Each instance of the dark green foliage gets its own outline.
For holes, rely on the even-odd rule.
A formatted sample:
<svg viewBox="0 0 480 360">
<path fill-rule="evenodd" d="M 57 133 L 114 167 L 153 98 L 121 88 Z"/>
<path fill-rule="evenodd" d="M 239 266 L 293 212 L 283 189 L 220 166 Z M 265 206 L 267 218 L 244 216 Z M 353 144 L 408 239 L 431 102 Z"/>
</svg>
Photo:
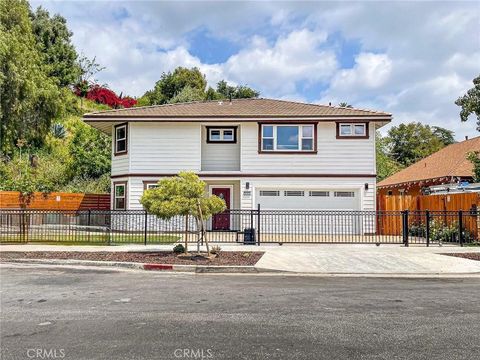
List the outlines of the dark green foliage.
<svg viewBox="0 0 480 360">
<path fill-rule="evenodd" d="M 69 151 L 72 158 L 71 172 L 84 179 L 93 178 L 97 178 L 110 171 L 111 155 L 111 140 L 108 136 L 93 128 L 83 123 L 78 123 L 74 130 L 72 138 L 69 144 Z"/>
<path fill-rule="evenodd" d="M 182 244 L 178 244 L 174 246 L 173 251 L 174 253 L 179 254 L 183 253 L 185 252 L 185 248 Z"/>
<path fill-rule="evenodd" d="M 388 138 L 381 137 L 381 133 L 377 132 L 376 137 L 376 157 L 377 177 L 377 181 L 380 181 L 392 175 L 397 172 L 403 168 L 400 164 L 390 157 L 388 150 Z"/>
<path fill-rule="evenodd" d="M 453 132 L 439 127 L 432 127 L 416 122 L 406 124 L 401 124 L 390 129 L 388 133 L 387 145 L 389 154 L 392 159 L 403 166 L 408 166 L 430 155 L 444 147 L 454 142 L 453 136 Z"/>
<path fill-rule="evenodd" d="M 227 82 L 223 80 L 218 83 L 216 90 L 210 87 L 206 90 L 207 81 L 204 74 L 202 74 L 198 68 L 193 68 L 189 69 L 181 67 L 177 67 L 173 72 L 163 73 L 160 80 L 156 83 L 154 89 L 146 92 L 138 101 L 137 106 L 157 105 L 173 103 L 208 100 L 212 100 L 250 98 L 259 97 L 259 92 L 246 86 L 230 86 Z"/>
<path fill-rule="evenodd" d="M 27 1 L 17 0 L 0 0 L 0 95 L 0 118 L 1 122 L 0 131 L 0 152 L 4 154 L 12 154 L 19 139 L 25 140 L 29 146 L 38 147 L 42 145 L 46 135 L 50 131 L 51 121 L 59 115 L 61 108 L 61 93 L 54 79 L 48 76 L 48 67 L 43 61 L 43 56 L 39 51 L 32 31 L 32 27 L 29 15 L 29 7 Z"/>
<path fill-rule="evenodd" d="M 473 174 L 472 174 L 474 182 L 479 183 L 480 181 L 480 152 L 476 151 L 477 152 L 471 152 L 467 155 L 467 159 L 472 163 L 473 167 Z"/>
<path fill-rule="evenodd" d="M 456 100 L 455 104 L 461 107 L 460 115 L 461 121 L 467 121 L 469 116 L 472 114 L 475 114 L 477 119 L 477 131 L 480 131 L 480 75 L 473 80 L 474 87 L 468 90 L 466 94 Z"/>
<path fill-rule="evenodd" d="M 43 60 L 46 65 L 48 76 L 53 77 L 57 80 L 57 84 L 62 88 L 75 83 L 80 73 L 80 69 L 76 61 L 78 56 L 76 50 L 71 42 L 72 32 L 68 29 L 65 18 L 57 14 L 50 17 L 49 12 L 41 7 L 38 7 L 35 12 L 30 13 L 32 24 L 32 30 L 38 47 L 43 56 Z"/>
</svg>

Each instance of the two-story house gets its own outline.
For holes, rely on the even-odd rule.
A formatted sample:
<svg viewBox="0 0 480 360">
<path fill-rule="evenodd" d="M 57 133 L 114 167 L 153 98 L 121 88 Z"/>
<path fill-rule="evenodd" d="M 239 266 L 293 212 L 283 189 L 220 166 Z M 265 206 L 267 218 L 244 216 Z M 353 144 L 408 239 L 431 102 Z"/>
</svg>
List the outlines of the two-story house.
<svg viewBox="0 0 480 360">
<path fill-rule="evenodd" d="M 195 171 L 207 184 L 205 191 L 223 197 L 230 209 L 255 209 L 258 203 L 264 209 L 375 210 L 376 176 L 375 153 L 375 130 L 392 120 L 388 113 L 269 99 L 242 99 L 238 100 L 194 102 L 104 111 L 86 114 L 84 118 L 86 123 L 112 136 L 112 209 L 143 209 L 139 201 L 144 190 L 155 185 L 160 178 L 172 176 L 183 170 Z M 228 217 L 222 217 L 224 223 L 213 224 L 214 229 L 229 229 Z"/>
</svg>

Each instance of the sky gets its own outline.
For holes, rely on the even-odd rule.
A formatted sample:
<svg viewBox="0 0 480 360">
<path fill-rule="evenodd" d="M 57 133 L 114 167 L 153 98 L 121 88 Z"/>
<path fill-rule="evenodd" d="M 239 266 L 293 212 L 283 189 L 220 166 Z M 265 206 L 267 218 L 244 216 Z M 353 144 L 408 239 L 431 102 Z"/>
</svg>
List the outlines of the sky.
<svg viewBox="0 0 480 360">
<path fill-rule="evenodd" d="M 480 74 L 480 2 L 400 1 L 275 2 L 165 1 L 31 1 L 32 8 L 42 6 L 51 12 L 65 16 L 77 51 L 107 67 L 96 78 L 118 93 L 139 96 L 152 88 L 163 72 L 172 71 L 176 66 L 199 67 L 213 88 L 222 79 L 234 84 L 250 86 L 260 91 L 262 97 L 274 98 L 322 104 L 346 102 L 355 107 L 390 112 L 394 119 L 383 131 L 394 125 L 416 121 L 453 130 L 457 140 L 478 135 L 473 117 L 466 123 L 459 122 L 459 108 L 453 102 L 473 86 L 472 79 Z"/>
</svg>

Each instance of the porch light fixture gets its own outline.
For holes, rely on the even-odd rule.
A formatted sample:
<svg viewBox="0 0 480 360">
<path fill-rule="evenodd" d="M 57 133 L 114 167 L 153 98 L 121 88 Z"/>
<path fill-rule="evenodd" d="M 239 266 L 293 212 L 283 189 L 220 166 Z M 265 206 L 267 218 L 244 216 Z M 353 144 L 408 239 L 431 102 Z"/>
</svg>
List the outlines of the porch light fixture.
<svg viewBox="0 0 480 360">
<path fill-rule="evenodd" d="M 365 191 L 367 191 L 369 188 L 369 184 L 367 183 L 365 183 L 364 186 Z"/>
<path fill-rule="evenodd" d="M 247 190 L 250 188 L 250 183 L 248 182 L 246 182 L 245 187 Z"/>
</svg>

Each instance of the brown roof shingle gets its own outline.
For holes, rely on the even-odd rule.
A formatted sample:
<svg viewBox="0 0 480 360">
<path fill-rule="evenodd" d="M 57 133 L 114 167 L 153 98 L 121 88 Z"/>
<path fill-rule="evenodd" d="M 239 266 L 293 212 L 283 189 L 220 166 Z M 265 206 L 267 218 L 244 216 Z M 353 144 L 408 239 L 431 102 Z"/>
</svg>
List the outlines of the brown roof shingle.
<svg viewBox="0 0 480 360">
<path fill-rule="evenodd" d="M 435 179 L 445 177 L 472 177 L 473 165 L 466 158 L 468 153 L 474 151 L 480 151 L 480 136 L 474 138 L 450 145 L 408 167 L 385 179 L 377 184 L 378 187 L 386 187 L 394 185 L 407 183 L 415 181 Z"/>
<path fill-rule="evenodd" d="M 271 117 L 348 117 L 377 117 L 387 121 L 391 118 L 391 114 L 383 112 L 331 106 L 311 104 L 290 101 L 258 98 L 253 99 L 235 99 L 231 101 L 226 100 L 222 101 L 206 101 L 172 104 L 151 106 L 123 109 L 117 109 L 90 113 L 83 115 L 86 120 L 113 118 L 188 118 L 211 117 L 245 118 L 252 117 L 258 118 Z"/>
</svg>

